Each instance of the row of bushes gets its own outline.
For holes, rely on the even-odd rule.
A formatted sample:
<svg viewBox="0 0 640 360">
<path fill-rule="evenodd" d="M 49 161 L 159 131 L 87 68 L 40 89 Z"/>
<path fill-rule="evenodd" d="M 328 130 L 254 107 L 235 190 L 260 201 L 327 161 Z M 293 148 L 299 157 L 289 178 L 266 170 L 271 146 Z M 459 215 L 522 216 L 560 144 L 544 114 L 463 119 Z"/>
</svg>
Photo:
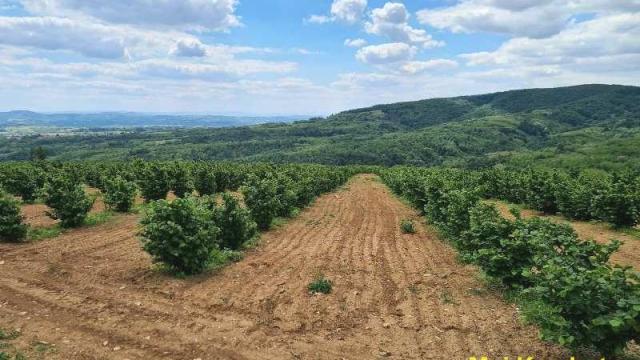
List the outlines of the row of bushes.
<svg viewBox="0 0 640 360">
<path fill-rule="evenodd" d="M 224 258 L 224 254 L 242 249 L 244 245 L 258 234 L 258 230 L 268 230 L 275 217 L 288 217 L 294 215 L 298 209 L 309 204 L 316 196 L 334 189 L 345 182 L 351 174 L 350 170 L 324 167 L 317 167 L 295 172 L 265 173 L 259 176 L 255 174 L 250 175 L 241 187 L 245 207 L 229 192 L 223 193 L 221 205 L 216 203 L 215 197 L 207 195 L 197 197 L 192 195 L 169 202 L 162 200 L 152 202 L 141 222 L 143 226 L 141 233 L 143 247 L 152 257 L 155 262 L 164 264 L 173 272 L 189 275 L 199 273 L 211 267 Z"/>
<path fill-rule="evenodd" d="M 640 176 L 627 172 L 610 174 L 599 171 L 588 170 L 577 173 L 570 173 L 562 170 L 536 169 L 530 169 L 519 171 L 500 169 L 491 169 L 479 173 L 478 178 L 479 183 L 483 188 L 485 196 L 496 198 L 512 202 L 525 204 L 530 207 L 548 214 L 560 213 L 568 218 L 582 220 L 599 220 L 608 222 L 617 227 L 632 227 L 640 224 Z"/>
<path fill-rule="evenodd" d="M 629 268 L 613 266 L 609 263 L 610 256 L 619 248 L 619 241 L 604 246 L 591 240 L 580 240 L 570 226 L 557 224 L 541 218 L 523 219 L 514 211 L 517 220 L 508 220 L 500 216 L 497 208 L 479 201 L 485 189 L 478 185 L 476 174 L 454 170 L 395 168 L 382 172 L 383 179 L 395 192 L 406 198 L 423 211 L 428 220 L 439 228 L 459 251 L 462 259 L 477 265 L 489 276 L 502 284 L 514 295 L 518 297 L 524 316 L 539 326 L 542 338 L 574 349 L 586 347 L 592 348 L 608 356 L 614 356 L 623 352 L 629 341 L 640 339 L 640 288 L 638 275 Z"/>
</svg>

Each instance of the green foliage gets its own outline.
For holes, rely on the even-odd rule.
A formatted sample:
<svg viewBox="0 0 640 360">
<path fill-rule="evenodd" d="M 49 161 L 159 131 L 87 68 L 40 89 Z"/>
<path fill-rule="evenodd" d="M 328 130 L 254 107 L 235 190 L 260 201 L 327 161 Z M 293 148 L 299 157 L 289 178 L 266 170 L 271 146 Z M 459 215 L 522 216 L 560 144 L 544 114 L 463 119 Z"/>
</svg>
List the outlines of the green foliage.
<svg viewBox="0 0 640 360">
<path fill-rule="evenodd" d="M 309 292 L 313 294 L 318 293 L 327 294 L 331 293 L 333 284 L 332 281 L 325 278 L 324 275 L 318 275 L 312 282 L 308 284 L 307 288 Z"/>
<path fill-rule="evenodd" d="M 93 201 L 87 196 L 81 184 L 77 183 L 67 174 L 59 174 L 50 178 L 45 187 L 45 204 L 52 209 L 47 213 L 51 218 L 60 220 L 60 225 L 64 228 L 77 227 L 83 225 L 88 213 L 93 205 Z"/>
<path fill-rule="evenodd" d="M 152 163 L 147 163 L 138 166 L 138 186 L 145 201 L 161 200 L 166 198 L 167 195 L 171 188 L 172 183 L 169 172 L 164 164 Z"/>
<path fill-rule="evenodd" d="M 251 240 L 258 235 L 256 222 L 252 219 L 250 211 L 242 207 L 237 199 L 231 193 L 223 193 L 222 196 L 223 203 L 219 206 L 215 207 L 214 212 L 215 223 L 219 226 L 221 230 L 219 238 L 220 240 L 220 247 L 232 250 L 238 250 L 242 248 L 243 244 Z"/>
<path fill-rule="evenodd" d="M 9 195 L 0 190 L 0 241 L 7 242 L 18 242 L 24 240 L 28 231 L 28 226 L 23 223 L 23 219 L 18 202 Z"/>
<path fill-rule="evenodd" d="M 260 230 L 265 230 L 269 229 L 273 220 L 278 214 L 282 206 L 278 198 L 277 187 L 277 181 L 273 178 L 260 178 L 253 176 L 247 181 L 246 185 L 241 188 L 245 203 L 250 211 L 252 217 Z"/>
<path fill-rule="evenodd" d="M 44 171 L 38 167 L 30 165 L 25 165 L 21 166 L 12 166 L 4 175 L 3 183 L 6 189 L 11 193 L 17 196 L 20 196 L 23 202 L 28 203 L 34 202 L 40 195 L 46 179 Z"/>
<path fill-rule="evenodd" d="M 400 227 L 403 233 L 409 234 L 413 234 L 416 233 L 416 228 L 415 230 L 414 224 L 412 220 L 403 219 L 400 224 Z"/>
<path fill-rule="evenodd" d="M 192 176 L 189 169 L 185 166 L 178 163 L 175 163 L 170 171 L 170 175 L 172 178 L 172 190 L 176 196 L 182 198 L 192 194 L 194 190 L 194 186 Z"/>
<path fill-rule="evenodd" d="M 149 253 L 155 262 L 163 263 L 175 272 L 188 275 L 200 273 L 207 269 L 211 264 L 214 254 L 218 249 L 218 243 L 220 231 L 213 220 L 213 212 L 201 201 L 192 197 L 177 199 L 171 203 L 164 200 L 160 200 L 152 204 L 149 210 L 141 221 L 143 228 L 140 232 L 143 249 Z"/>
<path fill-rule="evenodd" d="M 120 212 L 129 212 L 134 205 L 137 189 L 135 183 L 124 179 L 118 176 L 112 180 L 108 179 L 104 181 L 104 201 L 108 208 Z"/>
<path fill-rule="evenodd" d="M 214 195 L 217 191 L 217 183 L 215 175 L 210 167 L 205 165 L 201 165 L 195 169 L 195 173 L 194 186 L 198 193 L 198 194 L 202 196 L 207 195 Z"/>
</svg>

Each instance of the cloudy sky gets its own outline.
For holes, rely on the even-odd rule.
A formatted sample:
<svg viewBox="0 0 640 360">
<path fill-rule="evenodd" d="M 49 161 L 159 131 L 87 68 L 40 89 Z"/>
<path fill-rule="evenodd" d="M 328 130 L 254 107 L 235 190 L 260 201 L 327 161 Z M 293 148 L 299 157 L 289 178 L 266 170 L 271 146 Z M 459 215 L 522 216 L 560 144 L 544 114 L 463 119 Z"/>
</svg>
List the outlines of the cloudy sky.
<svg viewBox="0 0 640 360">
<path fill-rule="evenodd" d="M 410 0 L 394 2 L 367 0 L 0 0 L 0 110 L 25 109 L 40 111 L 130 111 L 233 114 L 324 114 L 372 104 L 534 87 L 548 87 L 587 83 L 610 83 L 640 85 L 640 0 Z"/>
</svg>

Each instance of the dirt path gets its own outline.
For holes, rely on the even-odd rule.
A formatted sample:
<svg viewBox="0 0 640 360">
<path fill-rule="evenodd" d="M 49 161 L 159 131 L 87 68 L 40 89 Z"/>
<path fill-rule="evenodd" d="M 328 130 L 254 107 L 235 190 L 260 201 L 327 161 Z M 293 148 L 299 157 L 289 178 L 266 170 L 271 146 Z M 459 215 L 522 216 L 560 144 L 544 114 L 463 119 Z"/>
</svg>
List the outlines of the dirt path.
<svg viewBox="0 0 640 360">
<path fill-rule="evenodd" d="M 398 225 L 403 218 L 419 219 L 417 214 L 399 201 L 373 176 L 357 176 L 345 189 L 322 197 L 288 224 L 263 235 L 262 244 L 242 261 L 216 274 L 182 280 L 169 278 L 151 269 L 149 259 L 140 249 L 135 235 L 137 220 L 135 216 L 121 216 L 106 224 L 89 229 L 81 229 L 41 243 L 21 246 L 0 245 L 0 327 L 21 329 L 23 335 L 11 343 L 33 352 L 39 341 L 47 342 L 42 351 L 51 359 L 368 359 L 383 357 L 410 359 L 464 359 L 475 354 L 502 356 L 525 355 L 540 358 L 569 358 L 556 348 L 539 342 L 536 329 L 521 325 L 515 308 L 484 289 L 476 277 L 475 269 L 457 264 L 453 250 L 444 244 L 427 228 L 419 225 L 417 235 L 401 234 Z M 319 271 L 334 282 L 334 291 L 329 295 L 310 296 L 305 288 Z"/>
<path fill-rule="evenodd" d="M 524 218 L 537 217 L 544 217 L 556 222 L 570 224 L 581 239 L 592 239 L 600 243 L 609 243 L 611 240 L 616 239 L 625 242 L 618 252 L 612 256 L 612 260 L 616 263 L 622 265 L 631 266 L 640 270 L 640 239 L 611 229 L 608 224 L 580 221 L 571 221 L 561 216 L 544 215 L 543 213 L 528 209 L 522 209 L 521 214 Z M 509 211 L 509 204 L 496 200 L 487 201 L 495 204 L 503 215 L 508 217 L 513 218 Z"/>
</svg>

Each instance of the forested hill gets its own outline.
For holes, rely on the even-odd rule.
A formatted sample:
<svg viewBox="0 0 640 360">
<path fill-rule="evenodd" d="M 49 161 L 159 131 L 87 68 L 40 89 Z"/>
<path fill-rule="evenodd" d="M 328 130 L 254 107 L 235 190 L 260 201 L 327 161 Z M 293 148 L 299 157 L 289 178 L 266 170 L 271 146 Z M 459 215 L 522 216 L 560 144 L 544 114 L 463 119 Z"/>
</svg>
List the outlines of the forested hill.
<svg viewBox="0 0 640 360">
<path fill-rule="evenodd" d="M 33 147 L 41 146 L 50 153 L 50 158 L 64 160 L 87 159 L 120 159 L 138 157 L 149 159 L 223 159 L 342 164 L 360 163 L 389 165 L 400 164 L 482 167 L 502 163 L 518 165 L 536 162 L 541 164 L 568 167 L 589 167 L 612 168 L 631 166 L 640 167 L 640 87 L 609 85 L 582 85 L 562 88 L 520 90 L 482 95 L 426 100 L 385 105 L 347 111 L 330 116 L 287 124 L 271 124 L 221 129 L 144 129 L 100 136 L 37 136 L 0 140 L 0 157 L 5 160 L 26 159 Z"/>
</svg>

